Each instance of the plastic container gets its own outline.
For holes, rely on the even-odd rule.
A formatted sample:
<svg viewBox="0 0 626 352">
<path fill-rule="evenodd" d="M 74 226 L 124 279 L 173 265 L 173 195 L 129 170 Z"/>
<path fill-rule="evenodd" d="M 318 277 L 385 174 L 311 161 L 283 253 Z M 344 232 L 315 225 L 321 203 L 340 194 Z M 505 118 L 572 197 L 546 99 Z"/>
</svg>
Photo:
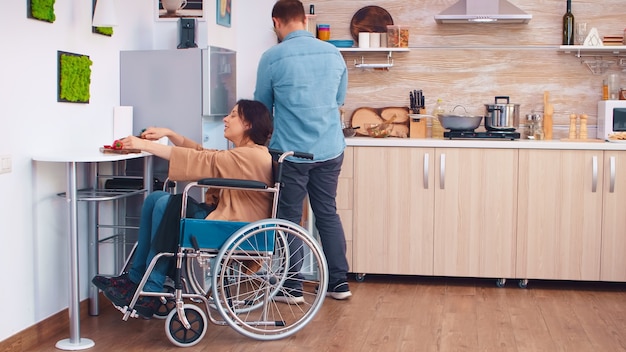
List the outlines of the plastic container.
<svg viewBox="0 0 626 352">
<path fill-rule="evenodd" d="M 317 27 L 317 38 L 321 40 L 326 41 L 330 40 L 331 33 L 330 32 L 330 25 L 328 24 L 318 24 Z"/>
<path fill-rule="evenodd" d="M 387 25 L 387 47 L 396 48 L 407 48 L 409 44 L 409 27 L 400 25 Z"/>
</svg>

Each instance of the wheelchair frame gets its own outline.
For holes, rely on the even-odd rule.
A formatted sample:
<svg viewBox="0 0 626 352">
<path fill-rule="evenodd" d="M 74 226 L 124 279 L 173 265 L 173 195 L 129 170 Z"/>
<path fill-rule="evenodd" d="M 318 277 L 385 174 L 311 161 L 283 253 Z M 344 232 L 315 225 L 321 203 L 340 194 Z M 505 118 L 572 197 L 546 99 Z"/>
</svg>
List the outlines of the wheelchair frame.
<svg viewBox="0 0 626 352">
<path fill-rule="evenodd" d="M 176 346 L 187 347 L 195 345 L 205 336 L 208 320 L 217 325 L 228 325 L 245 336 L 260 340 L 276 340 L 294 334 L 311 321 L 320 309 L 326 295 L 328 283 L 328 268 L 321 246 L 304 228 L 290 221 L 276 218 L 280 188 L 283 161 L 290 156 L 313 159 L 311 154 L 290 151 L 282 153 L 271 150 L 272 155 L 276 156 L 273 188 L 259 181 L 232 179 L 205 179 L 190 183 L 184 188 L 181 215 L 180 240 L 176 253 L 163 252 L 156 255 L 149 265 L 129 305 L 117 308 L 123 313 L 123 320 L 138 316 L 134 307 L 141 296 L 159 297 L 163 308 L 154 316 L 164 318 L 167 338 Z M 186 218 L 186 207 L 189 191 L 195 187 L 267 192 L 273 194 L 271 218 L 246 223 Z M 174 287 L 166 292 L 148 292 L 143 290 L 149 276 L 160 258 L 175 258 Z M 222 229 L 222 233 L 210 232 L 216 228 Z M 302 289 L 293 289 L 294 284 Z M 306 277 L 301 273 L 308 270 Z"/>
</svg>

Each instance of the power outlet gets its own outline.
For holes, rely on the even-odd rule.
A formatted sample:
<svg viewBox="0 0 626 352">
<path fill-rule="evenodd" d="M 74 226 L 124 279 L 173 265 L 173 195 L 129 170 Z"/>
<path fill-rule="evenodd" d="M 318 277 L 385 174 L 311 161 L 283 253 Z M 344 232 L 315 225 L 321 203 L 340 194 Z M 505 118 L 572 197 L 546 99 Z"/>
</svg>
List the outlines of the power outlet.
<svg viewBox="0 0 626 352">
<path fill-rule="evenodd" d="M 12 171 L 12 160 L 10 155 L 3 155 L 1 156 L 0 157 L 0 174 L 9 173 Z"/>
</svg>

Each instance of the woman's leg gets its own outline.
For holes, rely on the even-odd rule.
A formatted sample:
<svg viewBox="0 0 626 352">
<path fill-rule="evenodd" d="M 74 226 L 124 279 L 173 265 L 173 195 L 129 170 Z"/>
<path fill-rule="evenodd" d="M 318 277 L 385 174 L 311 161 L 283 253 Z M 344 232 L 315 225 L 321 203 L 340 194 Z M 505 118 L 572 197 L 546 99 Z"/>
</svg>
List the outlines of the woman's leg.
<svg viewBox="0 0 626 352">
<path fill-rule="evenodd" d="M 155 191 L 148 196 L 143 203 L 140 221 L 138 240 L 138 244 L 134 254 L 132 266 L 129 275 L 131 281 L 139 284 L 151 259 L 149 256 L 151 248 L 152 236 L 158 227 L 170 196 L 169 193 L 162 191 Z"/>
</svg>

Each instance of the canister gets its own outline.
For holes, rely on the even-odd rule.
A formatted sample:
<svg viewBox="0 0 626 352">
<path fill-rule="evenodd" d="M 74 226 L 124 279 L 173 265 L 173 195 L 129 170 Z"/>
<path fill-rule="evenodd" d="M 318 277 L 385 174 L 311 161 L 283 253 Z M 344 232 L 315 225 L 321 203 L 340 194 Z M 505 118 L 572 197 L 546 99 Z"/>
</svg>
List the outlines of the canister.
<svg viewBox="0 0 626 352">
<path fill-rule="evenodd" d="M 626 100 L 626 87 L 622 87 L 621 89 L 620 87 L 619 96 L 619 100 Z"/>
<path fill-rule="evenodd" d="M 327 41 L 330 40 L 330 35 L 331 37 L 330 30 L 330 25 L 328 24 L 318 24 L 317 27 L 317 38 L 321 40 Z"/>
</svg>

